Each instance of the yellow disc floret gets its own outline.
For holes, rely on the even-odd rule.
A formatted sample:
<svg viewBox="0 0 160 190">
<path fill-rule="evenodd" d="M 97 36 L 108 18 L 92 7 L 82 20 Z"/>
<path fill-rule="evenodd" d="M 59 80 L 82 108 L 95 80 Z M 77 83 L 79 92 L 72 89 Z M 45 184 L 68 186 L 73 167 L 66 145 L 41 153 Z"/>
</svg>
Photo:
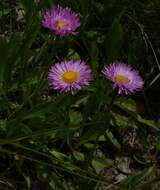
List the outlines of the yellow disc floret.
<svg viewBox="0 0 160 190">
<path fill-rule="evenodd" d="M 58 20 L 56 24 L 58 25 L 56 25 L 58 29 L 63 29 L 64 28 L 66 24 L 65 20 L 62 19 Z"/>
<path fill-rule="evenodd" d="M 116 82 L 119 84 L 125 84 L 129 81 L 128 78 L 122 75 L 118 74 L 116 74 L 115 77 Z"/>
<path fill-rule="evenodd" d="M 80 77 L 79 73 L 71 70 L 67 71 L 62 75 L 63 82 L 64 81 L 66 83 L 70 84 L 77 81 L 77 79 L 78 81 Z"/>
</svg>

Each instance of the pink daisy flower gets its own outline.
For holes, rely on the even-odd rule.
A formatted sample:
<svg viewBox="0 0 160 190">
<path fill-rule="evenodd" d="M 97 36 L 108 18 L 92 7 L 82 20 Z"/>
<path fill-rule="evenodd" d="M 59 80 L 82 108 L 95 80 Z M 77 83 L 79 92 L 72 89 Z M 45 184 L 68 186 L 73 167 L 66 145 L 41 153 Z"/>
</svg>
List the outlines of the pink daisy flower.
<svg viewBox="0 0 160 190">
<path fill-rule="evenodd" d="M 143 84 L 144 84 L 143 80 L 139 74 L 138 71 L 135 70 L 130 66 L 121 62 L 115 62 L 107 67 L 106 65 L 102 71 L 102 72 L 106 77 L 107 78 L 113 82 L 113 86 L 118 88 L 118 93 L 121 94 L 121 93 L 128 94 L 132 93 L 139 90 L 143 88 Z"/>
<path fill-rule="evenodd" d="M 79 15 L 75 13 L 69 8 L 68 7 L 64 8 L 58 5 L 44 11 L 43 14 L 42 25 L 47 28 L 48 28 L 56 34 L 56 35 L 63 36 L 71 34 L 72 34 L 74 35 L 78 33 L 74 31 L 80 26 L 80 22 Z"/>
<path fill-rule="evenodd" d="M 50 68 L 48 77 L 49 79 L 49 83 L 51 87 L 52 88 L 61 92 L 66 92 L 70 91 L 72 92 L 76 90 L 80 90 L 83 86 L 89 85 L 89 81 L 91 80 L 91 70 L 88 64 L 87 66 L 84 61 L 79 60 L 73 61 L 75 60 L 71 60 L 69 61 L 63 61 L 59 63 L 57 63 Z"/>
</svg>

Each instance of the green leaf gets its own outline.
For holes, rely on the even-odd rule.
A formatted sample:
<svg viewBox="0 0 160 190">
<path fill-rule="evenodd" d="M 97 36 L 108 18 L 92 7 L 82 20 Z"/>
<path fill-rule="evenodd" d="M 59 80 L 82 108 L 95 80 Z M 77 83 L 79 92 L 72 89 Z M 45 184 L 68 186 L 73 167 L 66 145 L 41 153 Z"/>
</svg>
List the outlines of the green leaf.
<svg viewBox="0 0 160 190">
<path fill-rule="evenodd" d="M 81 113 L 76 112 L 72 111 L 70 111 L 69 115 L 70 119 L 70 123 L 73 125 L 77 125 L 78 124 L 82 121 L 82 117 Z"/>
<path fill-rule="evenodd" d="M 28 189 L 32 188 L 31 187 L 31 177 L 28 175 L 24 173 L 22 173 L 23 177 L 24 177 L 27 184 Z"/>
<path fill-rule="evenodd" d="M 121 145 L 120 144 L 114 136 L 112 132 L 108 130 L 107 129 L 106 134 L 108 138 L 111 142 L 116 148 L 121 149 Z"/>
<path fill-rule="evenodd" d="M 141 123 L 146 125 L 150 127 L 152 127 L 156 129 L 157 129 L 156 124 L 153 120 L 149 120 L 142 118 L 139 114 L 137 117 L 137 120 Z"/>
<path fill-rule="evenodd" d="M 73 152 L 72 152 L 74 156 L 77 160 L 84 161 L 84 154 L 80 152 L 74 150 Z"/>
<path fill-rule="evenodd" d="M 125 109 L 129 111 L 134 112 L 136 111 L 136 104 L 134 100 L 129 98 L 121 98 L 117 99 L 114 103 L 116 105 L 117 105 L 123 109 Z"/>
<path fill-rule="evenodd" d="M 93 149 L 95 146 L 95 144 L 89 143 L 85 143 L 84 146 L 89 149 Z"/>
<path fill-rule="evenodd" d="M 117 126 L 121 127 L 122 128 L 130 128 L 130 127 L 134 128 L 138 128 L 138 127 L 135 122 L 131 117 L 127 117 L 123 115 L 112 112 L 113 118 L 114 116 L 114 120 L 113 123 L 115 121 Z"/>
<path fill-rule="evenodd" d="M 70 49 L 69 48 L 67 57 L 69 57 L 69 59 L 79 60 L 80 58 L 79 54 L 72 49 Z"/>
<path fill-rule="evenodd" d="M 135 102 L 132 100 L 126 100 L 125 102 L 125 98 L 123 101 L 116 101 L 114 104 L 116 105 L 126 112 L 129 113 L 132 118 L 136 121 L 142 124 L 144 124 L 157 130 L 158 130 L 157 126 L 155 122 L 156 121 L 150 120 L 143 118 L 134 111 L 136 111 Z"/>
<path fill-rule="evenodd" d="M 6 130 L 6 120 L 0 120 L 0 130 Z"/>
<path fill-rule="evenodd" d="M 90 129 L 86 132 L 85 133 L 81 138 L 80 143 L 80 144 L 84 144 L 85 142 L 85 144 L 89 141 L 93 141 L 91 140 L 95 141 L 99 135 L 97 127 L 91 126 L 90 128 L 92 129 Z"/>
<path fill-rule="evenodd" d="M 93 166 L 97 173 L 99 173 L 99 170 L 100 172 L 103 168 L 111 166 L 112 162 L 110 159 L 103 158 L 101 157 L 97 157 L 95 155 L 92 161 L 92 166 Z"/>
<path fill-rule="evenodd" d="M 150 168 L 146 170 L 135 175 L 130 176 L 126 179 L 122 181 L 121 185 L 123 186 L 121 187 L 125 187 L 129 190 L 134 190 L 138 189 L 137 186 L 138 185 L 142 183 L 145 178 L 145 177 L 150 176 L 154 168 L 155 167 L 150 167 Z"/>
<path fill-rule="evenodd" d="M 23 120 L 29 119 L 38 118 L 44 120 L 45 120 L 46 116 L 45 118 L 45 113 L 41 111 L 39 111 L 32 113 L 28 113 L 27 115 L 23 117 Z"/>
<path fill-rule="evenodd" d="M 73 165 L 71 159 L 66 155 L 62 153 L 55 150 L 51 150 L 50 153 L 54 156 L 55 156 L 62 166 L 66 168 L 67 170 L 71 170 L 71 171 L 76 169 L 76 166 Z"/>
<path fill-rule="evenodd" d="M 68 162 L 69 161 L 70 163 L 70 159 L 64 154 L 55 150 L 50 150 L 50 153 L 53 155 L 59 160 L 65 162 L 63 161 Z"/>
</svg>

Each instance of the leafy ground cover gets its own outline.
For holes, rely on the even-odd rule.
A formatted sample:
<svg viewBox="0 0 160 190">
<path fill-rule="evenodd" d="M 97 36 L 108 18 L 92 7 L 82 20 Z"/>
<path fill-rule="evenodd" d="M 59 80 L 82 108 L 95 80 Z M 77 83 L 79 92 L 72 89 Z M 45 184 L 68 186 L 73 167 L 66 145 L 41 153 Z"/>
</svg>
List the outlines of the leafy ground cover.
<svg viewBox="0 0 160 190">
<path fill-rule="evenodd" d="M 160 28 L 160 7 L 159 0 L 150 1 L 136 0 L 132 1 L 126 0 L 80 0 L 76 1 L 72 0 L 35 0 L 2 0 L 0 4 L 0 154 L 0 189 L 33 190 L 83 190 L 108 190 L 160 190 L 160 90 L 159 86 L 160 82 L 160 40 L 159 36 Z M 65 60 L 82 60 L 88 64 L 92 71 L 92 79 L 89 85 L 78 91 L 61 93 L 49 86 L 48 73 L 52 65 Z M 144 85 L 141 90 L 130 94 L 118 93 L 117 88 L 113 88 L 113 83 L 103 75 L 102 69 L 116 61 L 120 61 L 126 63 L 139 72 L 144 81 Z M 61 36 L 42 26 L 42 22 L 44 10 L 53 6 L 70 7 L 80 17 L 80 25 L 76 30 L 78 34 Z M 63 29 L 64 24 L 61 20 L 58 26 Z"/>
</svg>

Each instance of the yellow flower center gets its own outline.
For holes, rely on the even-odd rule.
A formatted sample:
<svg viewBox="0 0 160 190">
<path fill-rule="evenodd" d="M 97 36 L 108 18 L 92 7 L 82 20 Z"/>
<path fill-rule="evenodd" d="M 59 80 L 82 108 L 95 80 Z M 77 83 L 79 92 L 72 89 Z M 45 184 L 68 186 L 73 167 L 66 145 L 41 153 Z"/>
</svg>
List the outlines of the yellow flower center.
<svg viewBox="0 0 160 190">
<path fill-rule="evenodd" d="M 118 74 L 116 74 L 115 77 L 116 82 L 119 84 L 125 84 L 129 81 L 128 78 L 122 75 Z"/>
<path fill-rule="evenodd" d="M 62 78 L 65 83 L 69 83 L 70 84 L 78 80 L 79 80 L 80 76 L 79 73 L 71 70 L 67 71 L 62 75 Z"/>
<path fill-rule="evenodd" d="M 57 28 L 59 29 L 63 29 L 64 28 L 66 24 L 65 20 L 61 19 L 57 21 Z"/>
</svg>

